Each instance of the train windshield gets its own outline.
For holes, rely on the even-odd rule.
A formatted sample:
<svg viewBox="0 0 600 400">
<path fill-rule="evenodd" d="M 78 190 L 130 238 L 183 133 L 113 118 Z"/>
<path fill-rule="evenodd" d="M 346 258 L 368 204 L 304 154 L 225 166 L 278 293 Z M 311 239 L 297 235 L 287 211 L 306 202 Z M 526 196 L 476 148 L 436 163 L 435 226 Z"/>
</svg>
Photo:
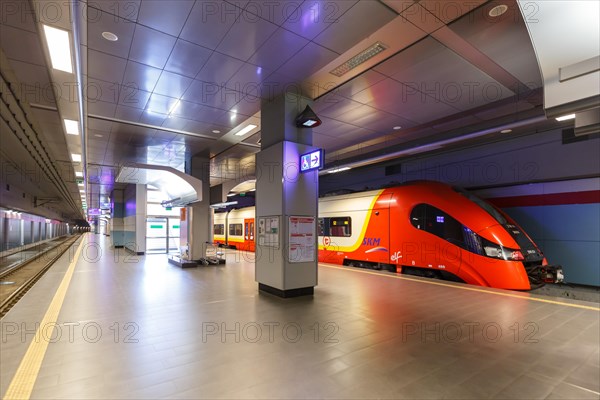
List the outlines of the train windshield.
<svg viewBox="0 0 600 400">
<path fill-rule="evenodd" d="M 502 225 L 510 224 L 503 215 L 495 208 L 493 206 L 477 196 L 461 188 L 457 187 L 453 187 L 453 189 L 478 205 L 494 218 L 496 221 Z"/>
<path fill-rule="evenodd" d="M 506 220 L 506 219 L 496 208 L 477 196 L 461 188 L 455 187 L 453 189 L 478 205 L 482 208 L 504 227 L 517 243 L 527 259 L 535 259 L 543 257 L 533 242 L 529 238 L 520 228 Z"/>
</svg>

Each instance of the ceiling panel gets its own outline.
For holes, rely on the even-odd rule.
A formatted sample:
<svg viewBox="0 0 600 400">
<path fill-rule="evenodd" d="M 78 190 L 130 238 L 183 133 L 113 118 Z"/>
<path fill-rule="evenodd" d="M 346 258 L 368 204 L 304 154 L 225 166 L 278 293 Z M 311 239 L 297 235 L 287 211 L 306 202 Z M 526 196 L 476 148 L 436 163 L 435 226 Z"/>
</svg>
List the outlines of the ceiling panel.
<svg viewBox="0 0 600 400">
<path fill-rule="evenodd" d="M 340 54 L 348 50 L 363 39 L 395 18 L 398 15 L 392 10 L 381 3 L 376 1 L 364 1 L 359 2 L 346 12 L 340 18 L 330 25 L 313 40 L 315 42 Z"/>
<path fill-rule="evenodd" d="M 100 101 L 96 101 L 94 102 L 88 102 L 87 109 L 89 114 L 98 115 L 108 117 L 113 117 L 116 109 L 116 103 L 111 103 Z"/>
<path fill-rule="evenodd" d="M 256 51 L 277 29 L 277 25 L 259 18 L 253 21 L 248 18 L 241 17 L 234 23 L 232 27 L 218 46 L 217 51 L 245 61 L 253 55 Z"/>
<path fill-rule="evenodd" d="M 15 0 L 10 2 L 3 2 L 2 15 L 0 22 L 3 25 L 9 26 L 34 33 L 37 33 L 36 20 L 35 13 L 29 0 Z"/>
<path fill-rule="evenodd" d="M 342 96 L 350 98 L 355 94 L 366 89 L 371 86 L 381 81 L 386 78 L 386 76 L 374 70 L 367 70 L 365 73 L 361 74 L 349 81 L 333 90 L 336 95 Z"/>
<path fill-rule="evenodd" d="M 129 84 L 120 86 L 119 99 L 119 104 L 128 107 L 132 107 L 140 109 L 145 109 L 147 103 L 151 94 L 152 93 L 142 90 L 138 89 L 135 84 L 129 83 Z"/>
<path fill-rule="evenodd" d="M 312 42 L 309 42 L 306 46 L 299 51 L 296 55 L 275 72 L 295 78 L 296 82 L 299 82 L 311 75 L 336 58 L 338 54 L 319 45 Z"/>
<path fill-rule="evenodd" d="M 467 13 L 474 10 L 488 0 L 458 1 L 454 1 L 424 0 L 420 0 L 419 3 L 425 10 L 434 15 L 443 22 L 447 24 Z M 508 2 L 512 2 L 512 0 L 508 0 Z M 502 3 L 508 3 L 506 1 Z"/>
<path fill-rule="evenodd" d="M 210 57 L 212 53 L 212 50 L 203 47 L 181 39 L 178 39 L 172 52 L 165 66 L 165 70 L 191 77 L 195 77 Z"/>
<path fill-rule="evenodd" d="M 120 85 L 116 84 L 113 82 L 107 82 L 97 79 L 92 78 L 88 78 L 86 89 L 86 97 L 88 104 L 91 104 L 99 101 L 101 102 L 114 103 L 114 104 L 118 103 L 119 97 Z"/>
<path fill-rule="evenodd" d="M 115 112 L 115 118 L 128 121 L 138 121 L 144 111 L 143 109 L 137 108 L 127 107 L 129 106 L 118 105 Z"/>
<path fill-rule="evenodd" d="M 205 1 L 197 1 L 194 5 L 181 33 L 180 38 L 211 49 L 215 49 L 240 15 L 241 11 L 239 8 L 232 6 L 227 7 L 227 12 L 223 12 L 226 3 L 221 3 Z"/>
<path fill-rule="evenodd" d="M 124 85 L 130 85 L 131 87 L 135 87 L 143 91 L 152 92 L 161 74 L 161 70 L 146 65 L 131 61 L 128 61 L 122 83 Z"/>
<path fill-rule="evenodd" d="M 450 28 L 514 76 L 530 87 L 542 87 L 542 81 L 535 54 L 530 38 L 516 3 L 511 1 L 505 3 L 509 8 L 505 14 L 495 19 L 491 20 L 487 13 L 496 3 L 484 6 L 480 11 L 451 23 Z M 502 40 L 493 40 L 501 36 Z"/>
<path fill-rule="evenodd" d="M 419 28 L 426 33 L 429 34 L 445 26 L 444 22 L 429 12 L 423 7 L 417 3 L 416 3 L 404 11 L 401 15 L 408 21 Z"/>
<path fill-rule="evenodd" d="M 227 83 L 226 87 L 240 93 L 236 97 L 236 102 L 240 102 L 244 95 L 250 93 L 257 93 L 257 88 L 260 88 L 260 83 L 270 75 L 272 71 L 265 68 L 248 63 L 246 63 L 235 73 Z M 227 91 L 227 93 L 231 93 L 231 91 Z"/>
<path fill-rule="evenodd" d="M 205 82 L 209 82 L 217 85 L 218 86 L 223 85 L 241 68 L 244 63 L 239 60 L 220 53 L 214 52 L 204 66 L 196 78 Z"/>
<path fill-rule="evenodd" d="M 128 59 L 160 69 L 163 69 L 175 44 L 176 38 L 158 31 L 145 27 L 141 25 L 137 25 L 135 31 L 133 40 Z"/>
<path fill-rule="evenodd" d="M 183 94 L 189 87 L 193 80 L 184 76 L 169 72 L 163 71 L 154 89 L 154 93 L 158 93 L 159 94 L 177 98 L 180 98 Z"/>
<path fill-rule="evenodd" d="M 349 9 L 358 2 L 355 0 L 339 0 L 335 1 L 325 0 L 312 1 L 312 0 L 303 2 L 296 12 L 288 18 L 282 26 L 287 29 L 307 39 L 311 40 L 333 24 Z"/>
<path fill-rule="evenodd" d="M 157 30 L 173 36 L 178 36 L 194 4 L 194 0 L 161 1 L 152 0 L 148 1 L 142 1 L 137 22 Z"/>
<path fill-rule="evenodd" d="M 45 62 L 39 39 L 37 34 L 24 30 L 12 27 L 2 24 L 0 27 L 0 45 L 8 58 L 28 63 L 45 66 Z M 4 19 L 4 15 L 3 13 L 2 19 Z M 12 45 L 17 43 L 19 45 Z"/>
<path fill-rule="evenodd" d="M 22 91 L 24 100 L 33 103 L 52 106 L 56 105 L 52 84 L 48 75 L 48 69 L 44 66 L 40 66 L 15 60 L 10 60 L 10 64 L 15 75 L 18 80 L 22 85 Z"/>
<path fill-rule="evenodd" d="M 420 98 L 431 97 L 439 102 L 443 102 L 459 110 L 466 110 L 480 105 L 512 96 L 513 92 L 493 79 L 453 52 L 434 39 L 430 37 L 403 51 L 376 67 L 378 71 L 406 84 L 406 90 L 402 92 L 402 97 L 416 97 Z M 441 64 L 445 68 L 438 68 Z"/>
<path fill-rule="evenodd" d="M 88 52 L 88 77 L 95 78 L 108 82 L 112 82 L 118 85 L 121 84 L 127 63 L 127 60 L 119 57 L 113 56 L 109 54 L 96 51 L 90 49 Z"/>
<path fill-rule="evenodd" d="M 285 29 L 279 28 L 252 56 L 248 61 L 253 64 L 266 68 L 274 70 L 278 68 L 282 65 L 292 56 L 307 44 L 308 40 Z"/>
<path fill-rule="evenodd" d="M 410 121 L 422 123 L 455 113 L 457 110 L 443 103 L 438 101 L 433 97 L 428 96 L 421 93 L 414 93 L 413 89 L 393 79 L 389 78 L 353 96 L 353 99 L 369 105 L 375 108 L 386 111 L 393 114 L 401 116 Z"/>
<path fill-rule="evenodd" d="M 278 2 L 270 0 L 252 0 L 247 2 L 245 1 L 235 3 L 244 8 L 244 12 L 242 14 L 242 18 L 245 18 L 251 21 L 255 19 L 254 15 L 263 19 L 271 22 L 277 25 L 282 25 L 288 17 L 293 16 L 301 3 L 298 1 Z"/>
<path fill-rule="evenodd" d="M 125 1 L 121 0 L 104 0 L 100 1 L 88 2 L 89 9 L 85 11 L 89 17 L 90 21 L 94 21 L 98 18 L 96 10 L 101 10 L 105 13 L 110 14 L 110 18 L 116 17 L 130 21 L 136 21 L 137 19 L 140 7 L 140 0 L 129 0 Z"/>
<path fill-rule="evenodd" d="M 96 15 L 88 20 L 87 26 L 88 32 L 87 31 L 88 48 L 99 51 L 123 58 L 127 59 L 132 39 L 133 39 L 135 24 L 131 22 L 104 12 L 98 11 Z M 118 41 L 110 41 L 103 38 L 102 33 L 106 31 L 111 32 L 118 36 Z M 97 3 L 103 6 L 105 2 L 102 1 Z"/>
</svg>

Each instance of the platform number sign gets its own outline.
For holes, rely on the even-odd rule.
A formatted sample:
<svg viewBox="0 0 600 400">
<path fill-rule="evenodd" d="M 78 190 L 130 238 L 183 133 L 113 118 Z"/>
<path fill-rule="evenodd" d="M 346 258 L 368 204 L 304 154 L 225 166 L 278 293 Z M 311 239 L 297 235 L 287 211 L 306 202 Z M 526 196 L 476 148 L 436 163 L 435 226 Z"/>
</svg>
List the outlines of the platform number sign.
<svg viewBox="0 0 600 400">
<path fill-rule="evenodd" d="M 301 155 L 300 160 L 300 172 L 306 172 L 317 169 L 321 169 L 323 166 L 323 149 L 319 149 L 305 154 Z"/>
</svg>

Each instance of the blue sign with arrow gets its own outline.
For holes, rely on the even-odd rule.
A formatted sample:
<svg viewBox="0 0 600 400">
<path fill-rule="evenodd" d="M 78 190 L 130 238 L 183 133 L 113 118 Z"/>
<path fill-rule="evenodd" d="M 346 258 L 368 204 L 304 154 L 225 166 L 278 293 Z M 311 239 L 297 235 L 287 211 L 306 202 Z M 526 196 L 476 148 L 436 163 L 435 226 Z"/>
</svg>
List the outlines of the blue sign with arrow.
<svg viewBox="0 0 600 400">
<path fill-rule="evenodd" d="M 321 169 L 323 166 L 323 149 L 318 149 L 306 154 L 300 156 L 300 172 L 305 172 L 317 169 Z"/>
</svg>

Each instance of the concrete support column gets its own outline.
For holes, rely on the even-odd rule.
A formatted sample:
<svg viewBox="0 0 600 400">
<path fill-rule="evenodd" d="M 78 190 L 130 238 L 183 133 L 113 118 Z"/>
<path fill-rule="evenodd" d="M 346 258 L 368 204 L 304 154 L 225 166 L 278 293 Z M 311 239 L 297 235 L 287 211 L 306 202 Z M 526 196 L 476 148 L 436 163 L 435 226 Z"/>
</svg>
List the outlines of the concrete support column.
<svg viewBox="0 0 600 400">
<path fill-rule="evenodd" d="M 210 204 L 210 160 L 208 156 L 200 155 L 191 157 L 186 164 L 186 173 L 202 181 L 202 200 L 187 207 L 186 223 L 182 222 L 181 227 L 187 229 L 181 229 L 181 246 L 188 244 L 189 260 L 197 260 L 205 256 L 206 248 L 206 242 L 212 242 L 213 238 L 212 231 L 212 211 L 209 206 Z"/>
<path fill-rule="evenodd" d="M 317 281 L 317 242 L 318 172 L 314 171 L 300 174 L 299 169 L 299 160 L 301 155 L 312 151 L 312 130 L 308 128 L 296 128 L 294 121 L 297 115 L 302 112 L 310 100 L 297 95 L 288 93 L 272 101 L 263 103 L 261 111 L 261 142 L 262 150 L 256 156 L 256 254 L 256 267 L 255 278 L 259 285 L 259 290 L 271 293 L 281 297 L 290 297 L 313 294 Z"/>
</svg>

